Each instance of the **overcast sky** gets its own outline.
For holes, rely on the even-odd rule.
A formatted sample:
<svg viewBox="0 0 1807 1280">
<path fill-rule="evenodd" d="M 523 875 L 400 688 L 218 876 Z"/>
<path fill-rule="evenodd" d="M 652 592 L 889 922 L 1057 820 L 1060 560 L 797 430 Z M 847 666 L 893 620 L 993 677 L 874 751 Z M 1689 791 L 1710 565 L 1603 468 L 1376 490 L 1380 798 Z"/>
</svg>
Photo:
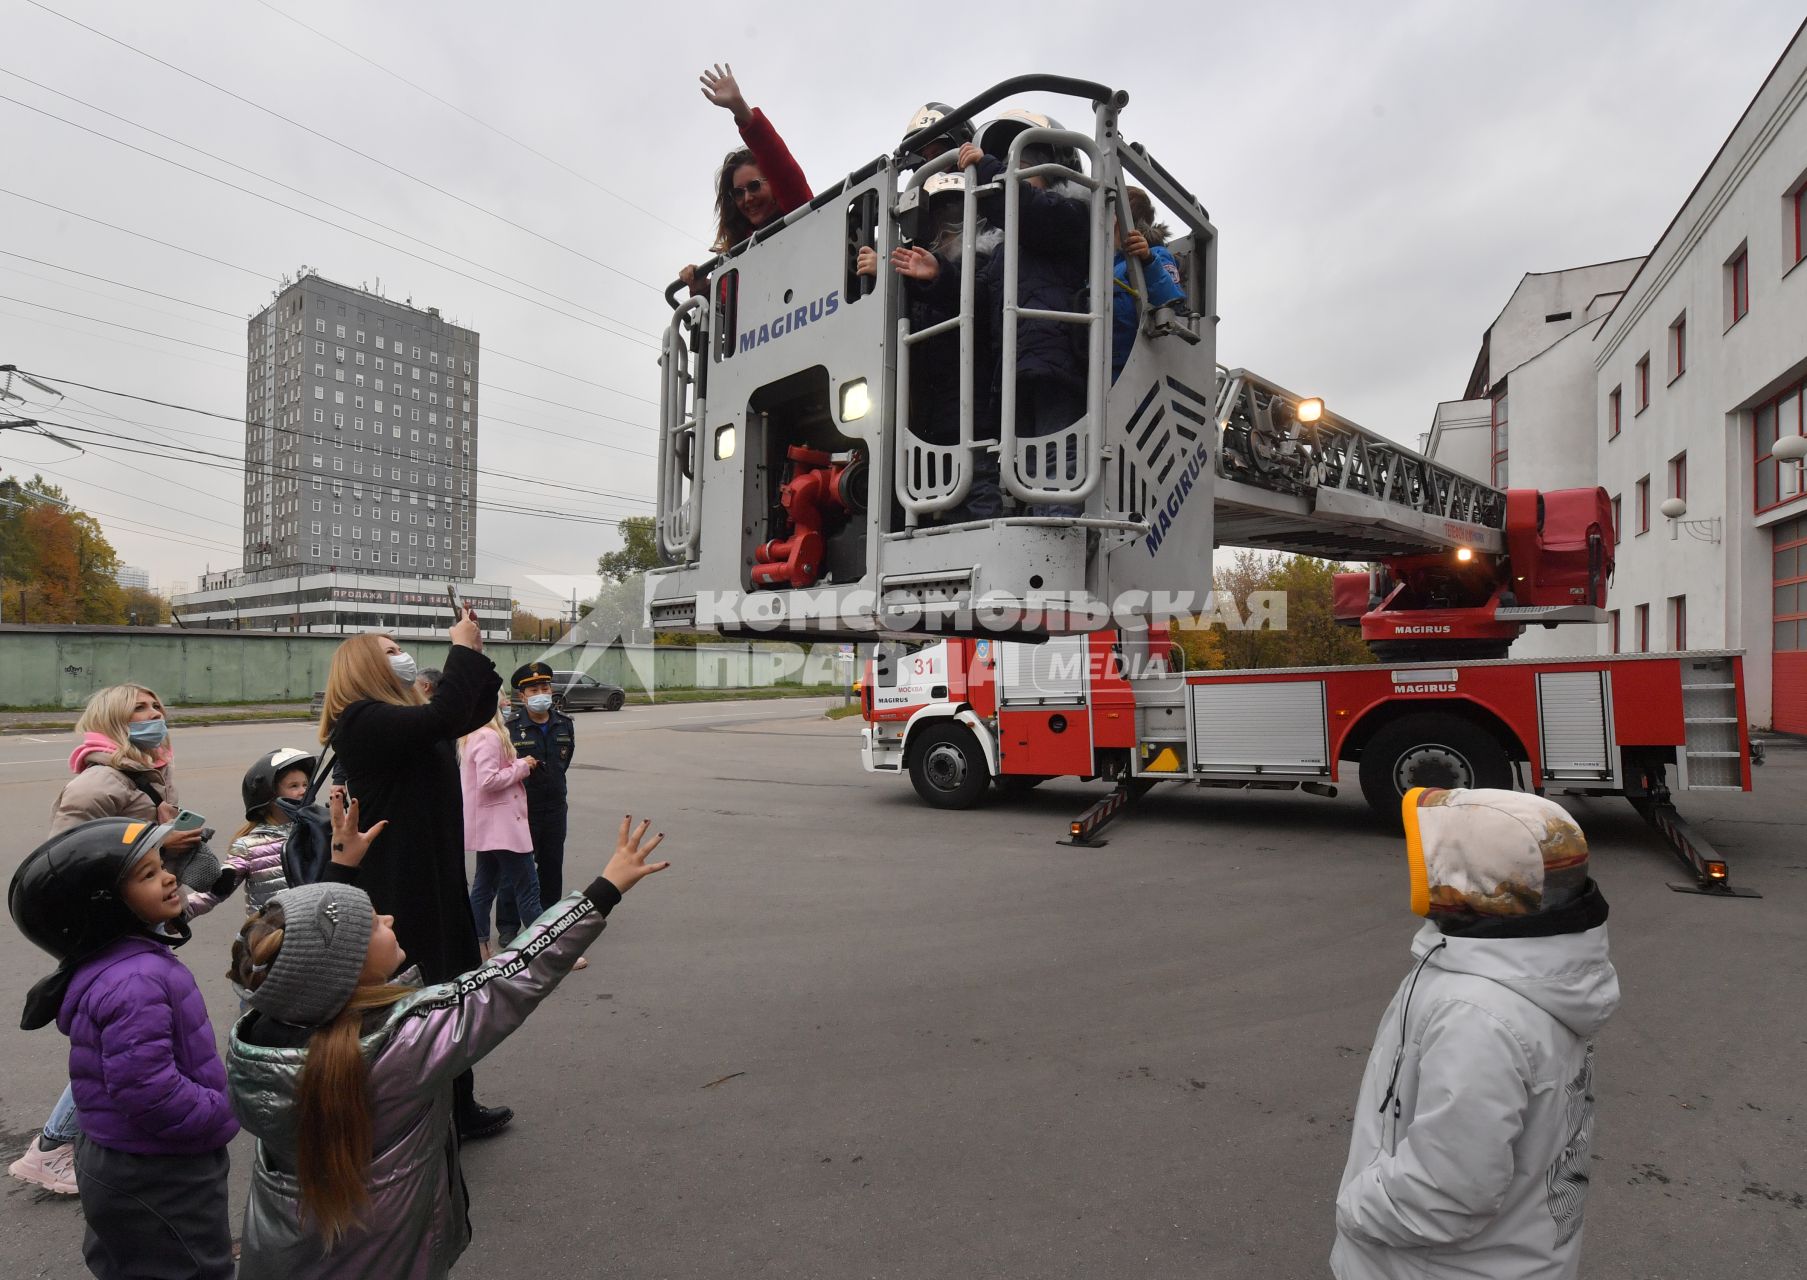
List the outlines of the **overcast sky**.
<svg viewBox="0 0 1807 1280">
<path fill-rule="evenodd" d="M 586 574 L 617 539 L 608 520 L 651 509 L 660 289 L 710 238 L 713 167 L 736 140 L 729 117 L 701 99 L 695 75 L 708 60 L 731 60 L 750 101 L 765 110 L 819 189 L 894 144 L 911 110 L 927 97 L 958 101 L 1005 77 L 1040 70 L 1106 81 L 1130 92 L 1122 126 L 1202 198 L 1221 234 L 1219 358 L 1324 397 L 1343 415 L 1413 444 L 1440 400 L 1460 395 L 1482 333 L 1522 275 L 1648 252 L 1802 20 L 1793 2 L 1180 5 L 1106 18 L 1104 4 L 885 6 L 420 2 L 0 0 L 0 188 L 0 363 L 234 416 L 244 401 L 244 323 L 299 266 L 441 311 L 480 332 L 485 353 L 480 467 L 633 494 L 643 503 L 483 477 L 482 499 L 542 507 L 559 518 L 482 513 L 478 580 L 508 583 L 529 607 L 551 605 L 530 574 Z M 242 456 L 242 427 L 68 387 L 72 402 L 32 412 L 133 437 L 96 440 L 81 457 L 42 439 L 0 435 L 0 470 L 49 476 L 100 518 L 120 556 L 165 589 L 239 562 L 240 478 L 174 446 Z M 59 12 L 317 131 L 318 137 L 56 16 Z M 382 245 L 151 158 L 165 156 L 387 243 Z M 16 104 L 23 102 L 153 153 L 136 152 Z M 271 184 L 301 188 L 359 216 L 331 210 Z M 423 181 L 404 177 L 325 140 L 330 137 Z M 1072 103 L 1039 105 L 1083 125 Z"/>
</svg>

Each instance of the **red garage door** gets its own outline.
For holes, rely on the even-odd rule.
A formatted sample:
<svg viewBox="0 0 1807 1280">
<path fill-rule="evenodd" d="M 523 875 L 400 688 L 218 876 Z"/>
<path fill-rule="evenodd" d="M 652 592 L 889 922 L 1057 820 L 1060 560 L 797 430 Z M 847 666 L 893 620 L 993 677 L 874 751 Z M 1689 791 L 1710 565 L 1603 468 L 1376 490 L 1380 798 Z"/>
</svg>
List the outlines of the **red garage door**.
<svg viewBox="0 0 1807 1280">
<path fill-rule="evenodd" d="M 1807 735 L 1807 515 L 1773 526 L 1774 568 L 1772 699 L 1772 727 L 1778 731 Z"/>
</svg>

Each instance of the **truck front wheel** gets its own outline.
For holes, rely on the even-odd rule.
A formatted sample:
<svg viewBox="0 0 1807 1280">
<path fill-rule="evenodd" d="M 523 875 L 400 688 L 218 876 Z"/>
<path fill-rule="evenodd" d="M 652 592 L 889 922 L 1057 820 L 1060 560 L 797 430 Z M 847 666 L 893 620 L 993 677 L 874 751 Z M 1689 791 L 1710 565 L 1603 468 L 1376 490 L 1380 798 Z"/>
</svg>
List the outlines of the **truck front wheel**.
<svg viewBox="0 0 1807 1280">
<path fill-rule="evenodd" d="M 1439 711 L 1407 715 L 1380 729 L 1362 750 L 1358 772 L 1364 797 L 1379 816 L 1398 825 L 1402 796 L 1410 788 L 1511 788 L 1514 776 L 1505 750 L 1490 732 L 1460 717 Z"/>
<path fill-rule="evenodd" d="M 963 809 L 973 807 L 985 793 L 992 779 L 985 758 L 973 734 L 960 723 L 946 722 L 927 726 L 920 731 L 920 740 L 911 751 L 909 768 L 913 785 L 919 796 L 931 806 L 947 809 Z"/>
</svg>

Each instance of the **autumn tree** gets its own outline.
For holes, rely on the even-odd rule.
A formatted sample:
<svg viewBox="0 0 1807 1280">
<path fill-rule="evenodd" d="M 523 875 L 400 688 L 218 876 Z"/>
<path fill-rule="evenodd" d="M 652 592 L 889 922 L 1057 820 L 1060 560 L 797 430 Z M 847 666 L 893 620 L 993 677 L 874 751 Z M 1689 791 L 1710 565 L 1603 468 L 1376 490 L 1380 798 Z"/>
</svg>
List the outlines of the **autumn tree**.
<svg viewBox="0 0 1807 1280">
<path fill-rule="evenodd" d="M 0 482 L 0 594 L 8 620 L 37 622 L 115 624 L 126 621 L 125 595 L 115 579 L 119 559 L 96 521 L 86 513 L 67 505 L 64 492 L 37 476 L 27 485 L 9 476 Z"/>
<path fill-rule="evenodd" d="M 1214 574 L 1215 612 L 1175 631 L 1192 669 L 1251 669 L 1302 666 L 1358 665 L 1374 661 L 1357 628 L 1336 623 L 1334 615 L 1334 577 L 1344 566 L 1312 557 L 1264 553 L 1243 549 Z"/>
</svg>

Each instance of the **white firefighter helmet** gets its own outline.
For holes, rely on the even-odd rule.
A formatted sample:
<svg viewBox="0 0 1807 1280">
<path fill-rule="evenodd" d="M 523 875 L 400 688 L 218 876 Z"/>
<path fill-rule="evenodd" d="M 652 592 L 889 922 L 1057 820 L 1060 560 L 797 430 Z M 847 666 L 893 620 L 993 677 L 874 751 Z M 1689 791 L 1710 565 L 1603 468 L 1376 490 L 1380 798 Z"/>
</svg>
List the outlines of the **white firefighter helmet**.
<svg viewBox="0 0 1807 1280">
<path fill-rule="evenodd" d="M 974 131 L 970 120 L 955 121 L 944 133 L 925 144 L 933 153 L 925 156 L 920 148 L 905 158 L 914 164 L 918 164 L 950 148 L 955 148 L 973 139 Z M 947 119 L 952 110 L 947 104 L 931 100 L 913 112 L 904 132 L 904 138 L 908 139 L 922 130 L 941 123 Z"/>
<path fill-rule="evenodd" d="M 1060 130 L 1064 127 L 1054 118 L 1014 106 L 980 127 L 974 140 L 986 154 L 1002 160 L 1007 158 L 1011 142 L 1026 129 L 1035 128 Z M 1053 149 L 1054 162 L 1076 170 L 1080 169 L 1080 157 L 1073 148 L 1062 147 Z"/>
</svg>

